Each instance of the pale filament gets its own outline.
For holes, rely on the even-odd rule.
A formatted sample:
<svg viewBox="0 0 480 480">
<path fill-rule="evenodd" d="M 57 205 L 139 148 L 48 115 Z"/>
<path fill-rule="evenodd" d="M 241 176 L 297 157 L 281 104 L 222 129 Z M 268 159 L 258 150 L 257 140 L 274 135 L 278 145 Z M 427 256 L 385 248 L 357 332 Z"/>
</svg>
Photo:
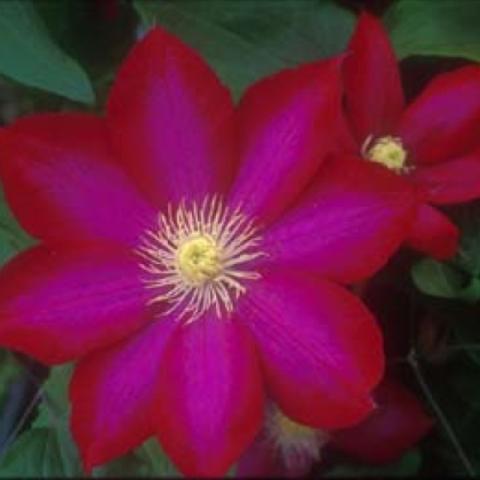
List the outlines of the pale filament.
<svg viewBox="0 0 480 480">
<path fill-rule="evenodd" d="M 233 312 L 236 300 L 246 292 L 246 282 L 260 278 L 258 273 L 250 269 L 247 264 L 263 255 L 259 248 L 261 238 L 253 221 L 243 214 L 240 206 L 232 209 L 225 205 L 219 196 L 208 196 L 200 203 L 193 201 L 188 204 L 184 199 L 175 209 L 170 203 L 165 213 L 159 213 L 157 228 L 146 232 L 142 240 L 142 245 L 138 250 L 144 260 L 141 266 L 149 274 L 145 281 L 146 287 L 155 292 L 149 303 L 164 303 L 168 307 L 164 309 L 164 314 L 176 313 L 179 319 L 186 318 L 187 323 L 198 318 L 211 308 L 219 318 Z"/>
</svg>

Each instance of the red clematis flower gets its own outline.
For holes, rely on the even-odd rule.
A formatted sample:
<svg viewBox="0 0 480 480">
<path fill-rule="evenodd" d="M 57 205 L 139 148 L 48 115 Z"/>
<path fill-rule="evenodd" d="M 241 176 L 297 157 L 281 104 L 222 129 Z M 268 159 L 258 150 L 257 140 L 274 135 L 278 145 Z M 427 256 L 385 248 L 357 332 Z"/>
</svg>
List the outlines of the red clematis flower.
<svg viewBox="0 0 480 480">
<path fill-rule="evenodd" d="M 404 96 L 395 55 L 387 35 L 379 21 L 367 13 L 362 13 L 348 49 L 349 54 L 344 63 L 344 78 L 346 93 L 345 111 L 353 139 L 346 150 L 353 151 L 374 162 L 382 164 L 414 184 L 424 195 L 424 204 L 419 210 L 409 241 L 410 246 L 440 259 L 449 257 L 455 253 L 458 239 L 458 230 L 442 213 L 430 205 L 443 205 L 467 201 L 480 197 L 480 67 L 469 66 L 437 76 L 411 104 L 405 107 Z"/>
<path fill-rule="evenodd" d="M 377 324 L 361 302 L 338 283 L 349 283 L 367 277 L 383 265 L 401 243 L 416 211 L 411 192 L 395 175 L 379 166 L 373 172 L 355 159 L 326 160 L 340 115 L 340 59 L 328 60 L 285 71 L 253 85 L 236 108 L 228 92 L 200 57 L 176 38 L 155 28 L 137 45 L 122 66 L 110 96 L 106 119 L 83 114 L 38 115 L 20 120 L 0 134 L 0 172 L 8 202 L 24 228 L 42 243 L 17 257 L 0 272 L 0 343 L 31 355 L 48 364 L 78 361 L 71 384 L 72 430 L 87 469 L 123 454 L 155 434 L 182 473 L 193 475 L 222 475 L 252 440 L 261 426 L 265 388 L 291 419 L 322 428 L 340 428 L 357 422 L 372 411 L 371 392 L 383 373 L 382 339 Z"/>
<path fill-rule="evenodd" d="M 242 478 L 255 477 L 297 477 L 307 474 L 314 463 L 321 460 L 321 450 L 327 443 L 333 448 L 343 452 L 365 463 L 379 464 L 392 462 L 412 447 L 429 432 L 433 423 L 414 394 L 395 380 L 385 379 L 373 394 L 379 406 L 366 420 L 351 428 L 329 432 L 314 429 L 294 422 L 283 414 L 277 407 L 269 407 L 263 429 L 249 449 L 242 456 L 237 467 L 237 475 Z"/>
</svg>

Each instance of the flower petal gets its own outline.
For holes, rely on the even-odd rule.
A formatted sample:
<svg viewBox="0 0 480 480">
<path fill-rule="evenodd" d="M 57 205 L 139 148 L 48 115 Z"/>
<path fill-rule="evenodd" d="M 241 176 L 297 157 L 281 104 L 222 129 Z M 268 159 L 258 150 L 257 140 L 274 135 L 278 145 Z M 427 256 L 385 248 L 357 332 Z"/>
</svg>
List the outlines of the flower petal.
<svg viewBox="0 0 480 480">
<path fill-rule="evenodd" d="M 397 133 L 405 144 L 415 163 L 435 163 L 461 156 L 467 153 L 477 144 L 480 133 L 480 67 L 474 66 L 467 66 L 448 73 L 439 75 L 430 82 L 422 93 L 407 109 L 401 118 Z"/>
<path fill-rule="evenodd" d="M 133 49 L 120 69 L 108 103 L 108 122 L 116 151 L 130 173 L 156 202 L 178 201 L 186 196 L 190 199 L 198 199 L 209 193 L 222 193 L 231 180 L 233 156 L 233 104 L 228 90 L 222 86 L 214 73 L 195 52 L 172 35 L 159 28 L 154 28 Z"/>
<path fill-rule="evenodd" d="M 0 273 L 0 344 L 32 356 L 47 364 L 61 363 L 74 359 L 88 352 L 115 342 L 136 330 L 149 319 L 151 314 L 146 307 L 148 299 L 136 260 L 131 254 L 109 250 L 67 252 L 40 247 L 36 247 L 14 258 Z"/>
<path fill-rule="evenodd" d="M 47 242 L 75 243 L 100 238 L 134 245 L 143 230 L 154 218 L 155 212 L 114 161 L 110 150 L 106 128 L 103 120 L 86 114 L 43 114 L 24 118 L 1 132 L 0 139 L 0 173 L 8 202 L 24 228 L 32 235 Z"/>
<path fill-rule="evenodd" d="M 152 421 L 156 407 L 155 398 L 155 389 L 158 379 L 161 360 L 165 344 L 177 323 L 168 317 L 163 317 L 143 328 L 132 337 L 105 350 L 93 354 L 80 361 L 75 370 L 70 387 L 70 398 L 72 405 L 71 427 L 75 441 L 79 447 L 85 469 L 88 473 L 93 467 L 102 464 L 122 455 L 139 445 L 155 432 Z"/>
<path fill-rule="evenodd" d="M 366 420 L 351 428 L 334 432 L 331 438 L 333 446 L 365 462 L 376 463 L 387 463 L 395 460 L 412 447 L 423 437 L 428 433 L 432 426 L 432 419 L 426 414 L 424 409 L 414 394 L 397 382 L 390 380 L 384 380 L 375 392 L 375 398 L 378 403 L 378 407 Z"/>
<path fill-rule="evenodd" d="M 457 227 L 442 213 L 438 210 L 424 203 L 419 209 L 413 227 L 406 242 L 414 249 L 431 256 L 439 260 L 444 260 L 452 257 L 457 250 L 459 238 L 459 232 Z"/>
<path fill-rule="evenodd" d="M 412 173 L 410 177 L 416 183 L 426 192 L 428 201 L 435 204 L 450 204 L 470 201 L 480 197 L 480 149 L 476 149 L 473 153 L 453 160 L 432 165 L 419 165 Z"/>
<path fill-rule="evenodd" d="M 340 134 L 340 59 L 333 59 L 303 66 L 292 70 L 286 70 L 258 82 L 249 89 L 240 104 L 237 118 L 240 130 L 240 157 L 242 162 L 231 193 L 231 202 L 242 204 L 245 213 L 259 218 L 264 222 L 270 221 L 285 209 L 307 184 L 323 159 L 326 152 L 333 148 L 336 136 Z"/>
<path fill-rule="evenodd" d="M 345 427 L 358 422 L 372 410 L 373 404 L 370 398 L 370 391 L 382 377 L 384 361 L 381 335 L 375 321 L 360 301 L 341 287 L 315 277 L 289 270 L 273 272 L 263 272 L 263 278 L 252 283 L 248 292 L 239 302 L 238 315 L 252 331 L 258 343 L 269 393 L 287 416 L 298 422 L 323 429 Z"/>
<path fill-rule="evenodd" d="M 364 11 L 360 16 L 356 29 L 347 49 L 348 54 L 344 63 L 344 79 L 346 95 L 346 111 L 360 146 L 370 135 L 378 136 L 390 133 L 398 119 L 404 107 L 404 96 L 396 57 L 387 34 L 379 20 Z"/>
<path fill-rule="evenodd" d="M 233 319 L 220 319 L 213 315 L 207 315 L 181 327 L 168 344 L 160 377 L 156 416 L 157 431 L 161 444 L 177 466 L 187 476 L 222 476 L 255 436 L 260 427 L 263 416 L 263 390 L 258 362 L 253 343 L 247 331 Z"/>
<path fill-rule="evenodd" d="M 338 281 L 347 283 L 361 280 L 371 275 L 384 265 L 405 238 L 415 213 L 416 197 L 408 182 L 379 165 L 352 157 L 336 157 L 325 162 L 309 190 L 296 205 L 264 234 L 262 248 L 267 254 L 264 261 L 290 268 L 301 268 L 320 273 Z"/>
</svg>

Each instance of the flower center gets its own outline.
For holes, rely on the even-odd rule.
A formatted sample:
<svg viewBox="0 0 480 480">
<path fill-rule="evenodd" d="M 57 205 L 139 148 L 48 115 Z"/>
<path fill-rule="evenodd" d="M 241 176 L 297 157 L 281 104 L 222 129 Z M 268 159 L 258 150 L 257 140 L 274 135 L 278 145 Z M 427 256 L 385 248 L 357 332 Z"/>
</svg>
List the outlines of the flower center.
<svg viewBox="0 0 480 480">
<path fill-rule="evenodd" d="M 397 173 L 406 173 L 410 168 L 407 163 L 408 154 L 400 138 L 391 136 L 385 136 L 377 138 L 372 143 L 372 136 L 369 136 L 364 143 L 362 150 L 363 156 L 369 160 L 383 165 L 389 169 L 394 171 Z"/>
<path fill-rule="evenodd" d="M 207 235 L 196 234 L 193 238 L 188 239 L 177 249 L 177 259 L 179 271 L 183 274 L 185 281 L 197 286 L 203 285 L 206 281 L 214 279 L 222 270 L 222 266 L 220 258 L 221 253 L 214 240 L 211 236 Z"/>
<path fill-rule="evenodd" d="M 165 315 L 176 311 L 179 319 L 186 317 L 188 322 L 193 321 L 212 308 L 219 317 L 233 311 L 235 302 L 246 290 L 246 285 L 248 281 L 257 279 L 261 276 L 250 268 L 251 262 L 264 254 L 259 249 L 260 237 L 254 223 L 243 214 L 240 207 L 233 209 L 226 207 L 218 196 L 204 198 L 202 203 L 192 202 L 188 205 L 184 200 L 175 208 L 169 204 L 166 213 L 159 213 L 157 229 L 146 231 L 139 252 L 145 260 L 141 267 L 149 274 L 145 281 L 146 287 L 155 291 L 149 303 L 165 303 L 169 305 L 164 311 Z"/>
</svg>

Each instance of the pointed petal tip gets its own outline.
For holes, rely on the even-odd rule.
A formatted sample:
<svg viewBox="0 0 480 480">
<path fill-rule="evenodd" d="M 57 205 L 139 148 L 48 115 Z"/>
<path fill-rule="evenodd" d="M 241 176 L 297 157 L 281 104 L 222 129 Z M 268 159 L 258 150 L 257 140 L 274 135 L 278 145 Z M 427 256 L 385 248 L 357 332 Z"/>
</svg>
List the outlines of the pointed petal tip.
<svg viewBox="0 0 480 480">
<path fill-rule="evenodd" d="M 361 144 L 371 133 L 377 136 L 387 134 L 395 125 L 403 109 L 404 103 L 404 96 L 396 56 L 388 35 L 380 20 L 367 12 L 363 11 L 360 15 L 346 50 L 350 53 L 344 69 L 344 78 L 346 98 L 346 110 L 357 140 Z"/>
<path fill-rule="evenodd" d="M 200 198 L 213 191 L 225 193 L 233 175 L 235 154 L 234 150 L 234 107 L 230 92 L 196 49 L 160 27 L 155 27 L 131 49 L 119 69 L 107 102 L 107 122 L 110 128 L 113 147 L 120 162 L 129 174 L 156 205 L 163 205 L 171 201 L 179 201 L 183 196 Z"/>
</svg>

